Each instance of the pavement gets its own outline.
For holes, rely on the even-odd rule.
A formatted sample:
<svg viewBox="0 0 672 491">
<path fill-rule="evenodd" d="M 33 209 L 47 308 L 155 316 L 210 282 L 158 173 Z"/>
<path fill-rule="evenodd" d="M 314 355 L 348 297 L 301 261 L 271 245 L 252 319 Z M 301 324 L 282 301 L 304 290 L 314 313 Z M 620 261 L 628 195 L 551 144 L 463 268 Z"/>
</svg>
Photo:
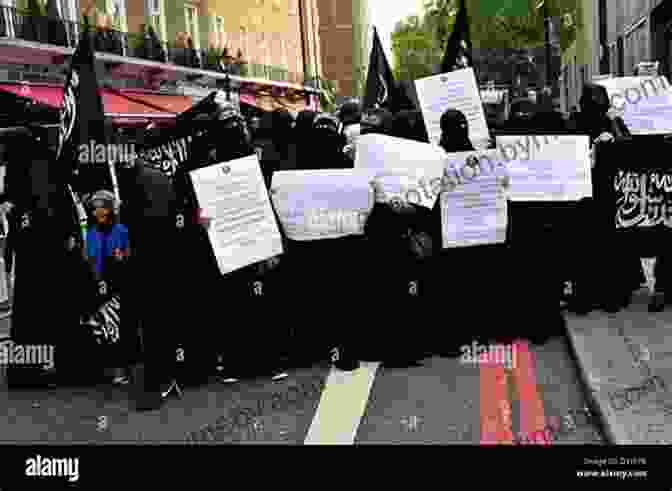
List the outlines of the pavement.
<svg viewBox="0 0 672 491">
<path fill-rule="evenodd" d="M 569 317 L 568 322 L 568 335 L 580 369 L 582 379 L 588 389 L 589 401 L 595 412 L 601 418 L 609 441 L 615 444 L 672 444 L 672 391 L 669 386 L 672 382 L 672 310 L 654 314 L 647 312 L 649 294 L 646 289 L 636 294 L 629 309 L 615 314 L 593 313 L 586 317 Z"/>
</svg>

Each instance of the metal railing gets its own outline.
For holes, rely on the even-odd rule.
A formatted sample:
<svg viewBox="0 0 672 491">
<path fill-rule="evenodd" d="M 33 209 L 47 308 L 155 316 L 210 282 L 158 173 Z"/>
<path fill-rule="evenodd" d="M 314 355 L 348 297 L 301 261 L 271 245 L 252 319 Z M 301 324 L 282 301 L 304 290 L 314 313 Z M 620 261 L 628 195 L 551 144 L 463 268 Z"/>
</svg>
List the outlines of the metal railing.
<svg viewBox="0 0 672 491">
<path fill-rule="evenodd" d="M 143 33 L 131 33 L 108 29 L 104 30 L 89 26 L 94 48 L 97 52 L 101 52 L 194 68 L 218 72 L 224 72 L 218 63 L 221 58 L 222 50 L 185 48 L 156 39 L 152 42 L 148 35 Z M 60 19 L 56 20 L 11 7 L 0 7 L 0 37 L 16 39 L 71 48 L 75 48 L 85 27 L 83 23 Z M 306 85 L 307 81 L 302 73 L 289 72 L 286 68 L 250 62 L 243 64 L 235 63 L 230 66 L 229 74 L 244 77 L 261 78 L 274 81 Z"/>
</svg>

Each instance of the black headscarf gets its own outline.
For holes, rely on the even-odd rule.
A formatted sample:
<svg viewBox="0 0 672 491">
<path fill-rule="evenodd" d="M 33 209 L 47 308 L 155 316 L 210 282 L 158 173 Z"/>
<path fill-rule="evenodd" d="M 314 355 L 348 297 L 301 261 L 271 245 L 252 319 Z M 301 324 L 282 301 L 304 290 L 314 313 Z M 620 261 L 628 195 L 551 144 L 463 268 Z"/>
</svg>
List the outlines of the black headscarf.
<svg viewBox="0 0 672 491">
<path fill-rule="evenodd" d="M 385 109 L 373 109 L 366 112 L 362 115 L 361 128 L 361 133 L 362 135 L 371 133 L 392 135 L 394 131 L 394 117 L 392 113 Z"/>
<path fill-rule="evenodd" d="M 293 139 L 296 150 L 296 169 L 301 170 L 311 169 L 315 164 L 315 156 L 309 143 L 313 132 L 313 124 L 317 115 L 316 111 L 304 110 L 299 113 L 296 120 L 296 124 L 293 130 Z"/>
<path fill-rule="evenodd" d="M 356 102 L 352 101 L 348 101 L 340 108 L 339 113 L 339 118 L 343 124 L 343 125 L 347 125 L 360 123 L 362 115 L 360 105 Z"/>
<path fill-rule="evenodd" d="M 584 86 L 580 100 L 581 111 L 577 116 L 577 129 L 590 135 L 591 141 L 598 137 L 601 133 L 607 132 L 612 134 L 617 138 L 629 136 L 630 134 L 622 119 L 618 117 L 613 120 L 607 116 L 610 106 L 610 102 L 606 88 L 600 85 L 591 83 Z"/>
<path fill-rule="evenodd" d="M 315 118 L 310 138 L 310 140 L 304 143 L 313 149 L 313 163 L 310 168 L 337 169 L 352 168 L 353 162 L 344 155 L 343 150 L 346 144 L 346 139 L 342 132 L 341 122 L 336 118 L 327 114 L 320 114 Z"/>
<path fill-rule="evenodd" d="M 272 120 L 273 130 L 271 136 L 272 141 L 275 146 L 280 158 L 282 162 L 281 167 L 286 167 L 286 162 L 289 157 L 289 146 L 293 135 L 292 128 L 293 130 L 294 119 L 287 109 L 276 109 L 272 114 Z"/>
<path fill-rule="evenodd" d="M 440 118 L 441 136 L 440 145 L 445 151 L 450 153 L 454 152 L 473 151 L 475 150 L 469 138 L 469 131 L 468 120 L 461 111 L 453 109 L 447 109 Z"/>
<path fill-rule="evenodd" d="M 395 115 L 393 123 L 393 136 L 400 138 L 404 138 L 425 143 L 429 143 L 429 139 L 424 122 L 421 111 L 415 110 L 404 110 Z"/>
</svg>

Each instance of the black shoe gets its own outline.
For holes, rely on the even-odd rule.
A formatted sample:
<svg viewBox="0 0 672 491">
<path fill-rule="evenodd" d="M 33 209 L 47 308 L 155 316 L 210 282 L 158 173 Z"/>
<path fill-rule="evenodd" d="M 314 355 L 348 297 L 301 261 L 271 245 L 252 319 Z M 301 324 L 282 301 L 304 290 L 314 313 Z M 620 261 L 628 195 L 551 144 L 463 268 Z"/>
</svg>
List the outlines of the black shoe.
<svg viewBox="0 0 672 491">
<path fill-rule="evenodd" d="M 620 312 L 623 308 L 623 306 L 621 302 L 615 301 L 607 301 L 603 306 L 603 311 L 607 312 L 608 313 L 616 313 Z"/>
<path fill-rule="evenodd" d="M 603 310 L 609 313 L 616 313 L 629 307 L 633 296 L 629 293 L 613 299 L 607 300 L 603 306 Z"/>
<path fill-rule="evenodd" d="M 545 335 L 539 335 L 537 336 L 531 336 L 528 338 L 530 342 L 531 343 L 536 346 L 542 346 L 546 344 L 551 338 L 551 336 Z"/>
<path fill-rule="evenodd" d="M 591 307 L 588 302 L 584 301 L 576 300 L 574 299 L 569 302 L 567 309 L 574 314 L 582 316 L 586 316 L 591 311 Z"/>
<path fill-rule="evenodd" d="M 652 313 L 656 313 L 661 312 L 664 310 L 666 303 L 665 299 L 665 295 L 661 293 L 654 293 L 648 307 L 648 311 Z"/>
<path fill-rule="evenodd" d="M 146 392 L 136 397 L 136 410 L 139 412 L 152 411 L 159 410 L 163 405 L 165 399 L 162 397 L 161 390 L 157 390 L 150 392 Z"/>
<path fill-rule="evenodd" d="M 455 347 L 457 348 L 448 348 L 442 349 L 437 352 L 438 356 L 442 358 L 458 358 L 464 354 L 463 350 L 459 348 Z"/>
</svg>

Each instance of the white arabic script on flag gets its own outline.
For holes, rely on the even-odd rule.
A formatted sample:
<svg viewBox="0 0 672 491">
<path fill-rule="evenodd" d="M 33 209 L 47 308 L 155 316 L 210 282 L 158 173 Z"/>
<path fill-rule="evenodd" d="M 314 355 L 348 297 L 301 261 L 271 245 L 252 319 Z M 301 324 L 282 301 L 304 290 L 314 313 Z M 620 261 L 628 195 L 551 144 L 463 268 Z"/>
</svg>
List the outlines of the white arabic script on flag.
<svg viewBox="0 0 672 491">
<path fill-rule="evenodd" d="M 60 113 L 59 142 L 57 156 L 57 160 L 61 156 L 65 142 L 70 138 L 76 118 L 76 108 L 75 91 L 79 86 L 79 78 L 78 73 L 73 69 L 69 82 L 64 90 L 63 103 L 63 107 Z"/>
</svg>

